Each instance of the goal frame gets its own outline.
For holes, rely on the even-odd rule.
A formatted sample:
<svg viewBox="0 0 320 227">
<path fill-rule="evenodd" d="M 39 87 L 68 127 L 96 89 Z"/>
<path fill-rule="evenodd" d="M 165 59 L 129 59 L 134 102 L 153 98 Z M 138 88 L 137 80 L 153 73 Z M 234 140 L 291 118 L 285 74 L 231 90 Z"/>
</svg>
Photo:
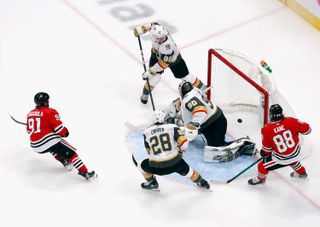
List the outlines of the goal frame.
<svg viewBox="0 0 320 227">
<path fill-rule="evenodd" d="M 264 125 L 268 123 L 268 116 L 269 98 L 269 94 L 267 90 L 262 87 L 250 78 L 224 57 L 215 50 L 211 48 L 211 49 L 208 50 L 208 57 L 207 78 L 207 85 L 208 87 L 212 86 L 214 87 L 214 76 L 212 73 L 213 69 L 213 63 L 212 65 L 214 55 L 217 58 L 231 69 L 240 77 L 244 80 L 245 83 L 248 83 L 261 93 L 264 99 L 263 103 L 261 103 L 261 104 L 263 108 L 263 121 Z M 211 99 L 211 90 L 209 89 L 208 93 L 207 91 L 207 96 L 210 101 Z"/>
</svg>

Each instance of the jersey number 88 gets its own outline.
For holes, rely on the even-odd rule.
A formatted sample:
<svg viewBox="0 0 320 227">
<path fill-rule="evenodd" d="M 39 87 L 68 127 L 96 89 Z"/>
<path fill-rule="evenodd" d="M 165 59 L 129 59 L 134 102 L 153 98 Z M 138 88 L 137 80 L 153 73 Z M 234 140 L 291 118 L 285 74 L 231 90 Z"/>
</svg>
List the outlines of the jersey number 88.
<svg viewBox="0 0 320 227">
<path fill-rule="evenodd" d="M 290 130 L 286 130 L 281 134 L 279 134 L 273 137 L 273 140 L 275 144 L 277 147 L 278 152 L 282 153 L 286 151 L 287 151 L 288 148 L 292 148 L 296 145 L 294 140 L 292 136 L 292 134 Z"/>
</svg>

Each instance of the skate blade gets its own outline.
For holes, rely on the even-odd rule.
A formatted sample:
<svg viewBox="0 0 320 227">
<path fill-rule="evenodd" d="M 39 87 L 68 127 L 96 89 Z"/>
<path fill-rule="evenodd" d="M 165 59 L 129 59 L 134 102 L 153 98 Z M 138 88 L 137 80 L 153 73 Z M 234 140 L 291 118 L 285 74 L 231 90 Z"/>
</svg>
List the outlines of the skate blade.
<svg viewBox="0 0 320 227">
<path fill-rule="evenodd" d="M 160 189 L 146 189 L 142 188 L 143 191 L 147 191 L 160 192 Z"/>
<path fill-rule="evenodd" d="M 95 175 L 87 179 L 87 181 L 91 182 L 96 180 L 98 177 L 98 176 L 96 173 Z"/>
</svg>

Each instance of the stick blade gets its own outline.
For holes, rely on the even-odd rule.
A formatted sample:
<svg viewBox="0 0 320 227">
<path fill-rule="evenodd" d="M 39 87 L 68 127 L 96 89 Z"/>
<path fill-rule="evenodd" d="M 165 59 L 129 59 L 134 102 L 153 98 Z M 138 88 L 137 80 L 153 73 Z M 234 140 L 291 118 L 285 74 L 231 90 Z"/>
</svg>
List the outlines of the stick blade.
<svg viewBox="0 0 320 227">
<path fill-rule="evenodd" d="M 131 132 L 136 133 L 142 133 L 143 131 L 143 129 L 141 129 L 138 127 L 134 125 L 129 122 L 126 121 L 124 124 Z"/>
<path fill-rule="evenodd" d="M 228 181 L 216 180 L 212 179 L 214 180 L 210 180 L 210 183 L 214 185 L 222 185 L 230 183 Z"/>
</svg>

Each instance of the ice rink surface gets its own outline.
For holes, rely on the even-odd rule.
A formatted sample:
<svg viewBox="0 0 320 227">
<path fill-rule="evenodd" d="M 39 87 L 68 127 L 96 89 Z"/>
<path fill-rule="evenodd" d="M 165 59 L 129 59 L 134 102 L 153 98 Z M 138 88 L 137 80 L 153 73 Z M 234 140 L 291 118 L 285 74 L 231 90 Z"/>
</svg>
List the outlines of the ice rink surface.
<svg viewBox="0 0 320 227">
<path fill-rule="evenodd" d="M 319 70 L 320 32 L 275 0 L 209 0 L 195 1 L 79 0 L 0 0 L 0 98 L 1 102 L 0 121 L 1 128 L 0 145 L 0 227 L 102 226 L 209 226 L 291 226 L 318 226 L 320 221 L 319 114 Z M 212 192 L 201 191 L 189 183 L 182 183 L 166 177 L 159 177 L 161 193 L 145 192 L 139 187 L 143 179 L 132 163 L 128 143 L 128 130 L 123 123 L 128 121 L 136 125 L 144 125 L 151 121 L 151 105 L 143 106 L 139 100 L 143 83 L 141 76 L 143 70 L 137 39 L 133 36 L 132 27 L 141 23 L 157 20 L 170 24 L 173 37 L 180 48 L 191 72 L 205 81 L 206 76 L 207 52 L 209 48 L 226 48 L 236 50 L 258 61 L 265 59 L 272 68 L 279 89 L 295 111 L 297 117 L 312 125 L 312 134 L 308 135 L 313 151 L 303 162 L 309 174 L 308 180 L 294 180 L 289 177 L 290 168 L 285 168 L 271 173 L 265 185 L 252 187 L 247 184 L 248 176 L 237 179 L 229 185 L 213 185 Z M 8 113 L 25 122 L 27 113 L 34 107 L 33 96 L 37 91 L 47 91 L 51 96 L 50 105 L 59 111 L 63 121 L 71 133 L 67 140 L 78 149 L 78 153 L 89 169 L 95 169 L 100 178 L 93 182 L 86 182 L 74 172 L 67 172 L 49 155 L 38 155 L 31 150 L 27 134 L 24 127 L 13 122 Z M 179 81 L 173 78 L 171 72 L 166 71 L 154 93 L 156 108 L 164 108 L 178 95 L 177 88 Z M 150 52 L 150 41 L 143 39 L 145 58 L 148 59 Z"/>
</svg>

